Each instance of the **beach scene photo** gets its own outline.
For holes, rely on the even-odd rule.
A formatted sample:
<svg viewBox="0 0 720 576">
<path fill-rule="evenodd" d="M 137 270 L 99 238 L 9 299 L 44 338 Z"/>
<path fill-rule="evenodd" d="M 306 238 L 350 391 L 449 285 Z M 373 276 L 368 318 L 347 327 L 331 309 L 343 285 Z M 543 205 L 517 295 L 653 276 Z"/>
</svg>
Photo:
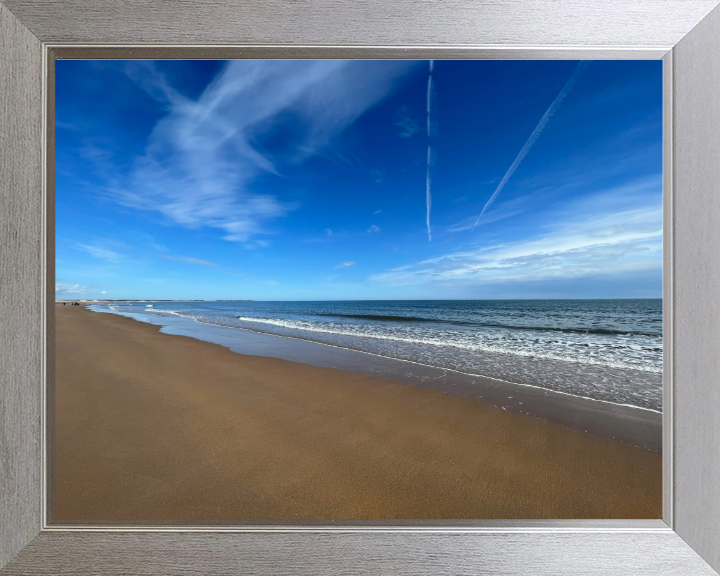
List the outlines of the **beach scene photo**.
<svg viewBox="0 0 720 576">
<path fill-rule="evenodd" d="M 662 517 L 663 311 L 662 290 L 662 62 L 651 61 L 391 60 L 58 60 L 55 65 L 55 294 L 49 410 L 48 510 L 51 525 L 116 526 L 370 523 L 374 521 L 572 519 L 658 519 Z"/>
</svg>

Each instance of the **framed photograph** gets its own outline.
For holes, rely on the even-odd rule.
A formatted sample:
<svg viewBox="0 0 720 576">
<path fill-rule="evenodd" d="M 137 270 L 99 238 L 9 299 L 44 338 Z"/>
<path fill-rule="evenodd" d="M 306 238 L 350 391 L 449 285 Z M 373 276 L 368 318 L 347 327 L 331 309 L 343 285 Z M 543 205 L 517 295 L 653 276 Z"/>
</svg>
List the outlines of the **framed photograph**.
<svg viewBox="0 0 720 576">
<path fill-rule="evenodd" d="M 717 388 L 720 269 L 717 262 L 720 163 L 720 11 L 717 0 L 603 3 L 514 2 L 441 5 L 213 4 L 179 7 L 160 2 L 87 3 L 4 0 L 0 2 L 1 208 L 0 483 L 0 574 L 291 573 L 716 574 L 720 567 L 720 393 Z"/>
</svg>

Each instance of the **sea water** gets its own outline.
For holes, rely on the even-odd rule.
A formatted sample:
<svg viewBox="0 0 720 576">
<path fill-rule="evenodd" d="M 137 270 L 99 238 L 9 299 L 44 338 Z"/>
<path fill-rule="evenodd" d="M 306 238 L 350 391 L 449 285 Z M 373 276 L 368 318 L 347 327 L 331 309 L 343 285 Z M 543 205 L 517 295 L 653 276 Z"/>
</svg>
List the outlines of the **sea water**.
<svg viewBox="0 0 720 576">
<path fill-rule="evenodd" d="M 93 309 L 142 317 L 182 317 L 205 323 L 307 340 L 458 372 L 535 386 L 588 398 L 660 411 L 662 399 L 662 299 L 609 299 L 602 300 L 334 301 L 304 302 L 217 301 L 209 302 L 119 302 L 96 304 Z"/>
</svg>

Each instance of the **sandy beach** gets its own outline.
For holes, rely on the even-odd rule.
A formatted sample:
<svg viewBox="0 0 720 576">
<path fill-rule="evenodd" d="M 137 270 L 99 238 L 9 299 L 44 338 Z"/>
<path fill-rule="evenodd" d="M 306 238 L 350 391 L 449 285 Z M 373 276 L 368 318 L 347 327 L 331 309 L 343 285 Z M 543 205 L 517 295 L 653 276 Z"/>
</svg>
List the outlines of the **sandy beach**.
<svg viewBox="0 0 720 576">
<path fill-rule="evenodd" d="M 52 524 L 134 524 L 219 523 L 276 520 L 630 518 L 661 518 L 661 458 L 659 454 L 442 392 L 362 374 L 259 356 L 242 355 L 216 344 L 159 332 L 159 327 L 112 314 L 93 313 L 82 306 L 56 305 L 54 412 L 54 460 L 51 467 L 54 488 L 50 503 Z"/>
</svg>

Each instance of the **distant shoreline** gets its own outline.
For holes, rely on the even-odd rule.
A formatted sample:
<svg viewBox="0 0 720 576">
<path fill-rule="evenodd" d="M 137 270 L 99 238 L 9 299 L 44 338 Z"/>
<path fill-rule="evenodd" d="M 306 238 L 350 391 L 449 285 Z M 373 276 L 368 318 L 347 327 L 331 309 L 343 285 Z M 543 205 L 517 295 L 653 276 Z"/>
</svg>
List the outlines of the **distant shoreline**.
<svg viewBox="0 0 720 576">
<path fill-rule="evenodd" d="M 56 299 L 55 303 L 72 302 L 94 303 L 131 302 L 253 302 L 254 300 L 231 299 L 213 300 L 205 300 L 197 299 L 193 300 L 187 299 L 182 300 L 168 299 L 106 299 L 102 300 L 98 299 L 64 299 L 62 300 Z"/>
<path fill-rule="evenodd" d="M 469 299 L 452 298 L 444 299 L 331 299 L 282 299 L 266 300 L 244 299 L 55 299 L 55 302 L 257 302 L 363 302 L 476 302 L 480 302 L 533 301 L 608 301 L 663 300 L 663 297 L 648 297 L 626 298 L 545 298 L 485 299 L 481 298 Z"/>
</svg>

